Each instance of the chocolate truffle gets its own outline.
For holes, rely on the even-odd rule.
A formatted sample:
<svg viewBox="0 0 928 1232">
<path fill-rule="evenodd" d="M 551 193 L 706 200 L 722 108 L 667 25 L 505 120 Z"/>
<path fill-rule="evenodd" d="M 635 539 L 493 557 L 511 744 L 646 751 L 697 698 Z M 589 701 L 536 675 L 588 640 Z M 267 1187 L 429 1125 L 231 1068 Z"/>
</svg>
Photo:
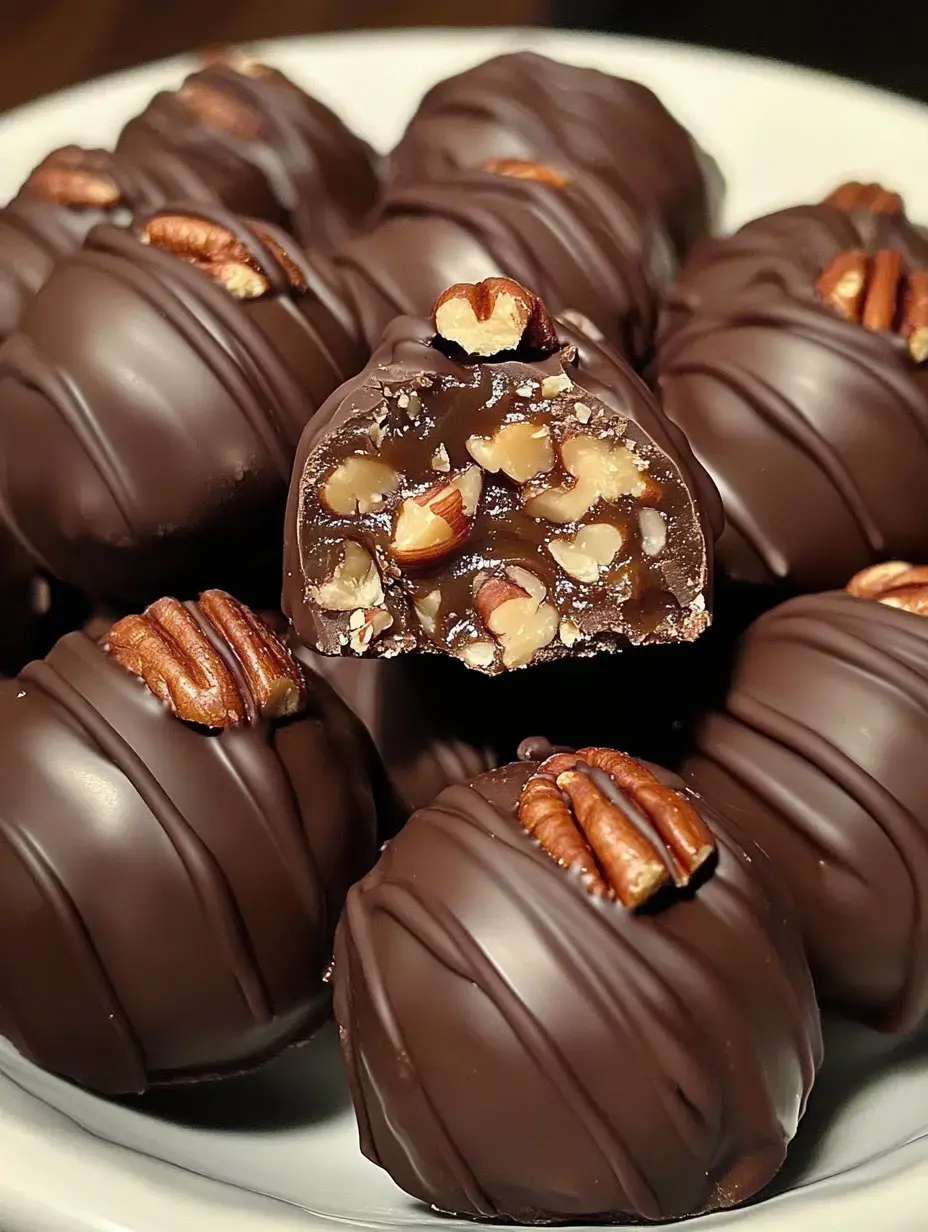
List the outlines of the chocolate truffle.
<svg viewBox="0 0 928 1232">
<path fill-rule="evenodd" d="M 869 588 L 796 598 L 760 618 L 742 640 L 728 696 L 719 710 L 704 717 L 684 769 L 687 779 L 766 850 L 795 901 L 820 1001 L 884 1030 L 903 1031 L 923 1025 L 928 1015 L 928 945 L 923 924 L 928 892 L 928 771 L 924 751 L 928 737 L 928 623 L 913 612 L 928 610 L 928 571 L 886 573 L 881 565 Z M 904 610 L 860 596 L 881 593 Z"/>
<path fill-rule="evenodd" d="M 285 531 L 284 609 L 302 643 L 326 654 L 392 655 L 415 650 L 453 654 L 471 668 L 489 675 L 564 656 L 576 657 L 633 644 L 694 640 L 708 624 L 707 594 L 715 495 L 681 437 L 666 425 L 644 386 L 621 359 L 551 319 L 535 294 L 509 279 L 452 286 L 437 304 L 433 322 L 402 317 L 392 325 L 366 371 L 335 393 L 303 436 L 294 470 Z"/>
<path fill-rule="evenodd" d="M 553 312 L 575 311 L 590 321 L 602 336 L 636 365 L 649 355 L 656 326 L 657 298 L 675 272 L 674 254 L 666 234 L 631 197 L 586 171 L 517 160 L 497 160 L 471 171 L 457 173 L 440 184 L 429 183 L 394 189 L 384 202 L 377 226 L 343 248 L 336 258 L 345 285 L 372 347 L 396 315 L 427 315 L 440 294 L 451 284 L 503 274 L 533 288 Z"/>
<path fill-rule="evenodd" d="M 567 65 L 530 52 L 504 54 L 437 84 L 426 94 L 389 162 L 393 182 L 404 185 L 443 180 L 453 171 L 473 169 L 494 158 L 526 159 L 587 169 L 617 188 L 623 197 L 635 198 L 671 236 L 680 252 L 708 230 L 722 183 L 717 168 L 648 87 L 588 68 Z"/>
<path fill-rule="evenodd" d="M 789 904 L 763 853 L 670 773 L 601 748 L 501 769 L 445 791 L 389 844 L 374 870 L 350 891 L 335 943 L 335 1007 L 364 1153 L 413 1196 L 454 1215 L 526 1223 L 664 1220 L 733 1205 L 750 1197 L 776 1173 L 797 1126 L 821 1055 L 820 1025 L 809 973 Z"/>
<path fill-rule="evenodd" d="M 187 606 L 167 598 L 113 626 L 103 647 L 79 632 L 66 635 L 47 656 L 0 686 L 0 761 L 4 798 L 0 823 L 0 913 L 4 935 L 24 942 L 0 946 L 0 1031 L 32 1062 L 98 1092 L 136 1093 L 154 1084 L 214 1077 L 252 1067 L 307 1036 L 327 1017 L 329 1000 L 323 976 L 330 958 L 335 923 L 348 885 L 370 867 L 376 854 L 375 823 L 368 785 L 356 756 L 352 716 L 320 679 L 307 679 L 274 635 L 245 608 L 224 592 L 212 591 Z"/>
<path fill-rule="evenodd" d="M 697 252 L 670 300 L 667 323 L 656 357 L 657 384 L 664 411 L 682 429 L 721 492 L 727 525 L 719 544 L 719 568 L 734 580 L 769 585 L 778 580 L 790 591 L 816 591 L 842 585 L 850 574 L 889 555 L 928 555 L 928 314 L 928 247 L 907 224 L 871 213 L 864 229 L 859 214 L 824 205 L 772 217 Z M 883 246 L 874 250 L 865 244 L 868 229 Z"/>
<path fill-rule="evenodd" d="M 304 245 L 335 246 L 361 227 L 376 204 L 379 192 L 378 158 L 326 105 L 302 91 L 282 73 L 233 51 L 217 56 L 204 68 L 188 77 L 180 90 L 156 94 L 143 112 L 124 126 L 115 150 L 134 164 L 157 171 L 165 160 L 182 160 L 215 186 L 216 195 L 232 210 L 279 223 L 293 232 Z"/>
<path fill-rule="evenodd" d="M 660 334 L 664 340 L 696 314 L 727 307 L 732 300 L 766 282 L 787 287 L 792 293 L 805 294 L 821 273 L 840 253 L 861 248 L 871 254 L 883 249 L 897 250 L 911 267 L 928 266 L 928 239 L 906 216 L 901 196 L 879 185 L 850 182 L 842 185 L 820 203 L 794 206 L 751 221 L 729 237 L 705 239 L 690 252 L 663 309 Z"/>
<path fill-rule="evenodd" d="M 158 213 L 136 233 L 108 225 L 93 230 L 83 250 L 62 262 L 28 308 L 19 332 L 7 341 L 0 364 L 0 508 L 25 545 L 56 576 L 99 596 L 145 602 L 170 588 L 188 596 L 206 581 L 230 583 L 246 576 L 278 581 L 280 526 L 294 451 L 304 425 L 334 388 L 361 366 L 364 353 L 319 260 L 309 263 L 289 236 L 265 224 L 247 223 L 218 208 L 197 207 L 197 213 Z"/>
</svg>

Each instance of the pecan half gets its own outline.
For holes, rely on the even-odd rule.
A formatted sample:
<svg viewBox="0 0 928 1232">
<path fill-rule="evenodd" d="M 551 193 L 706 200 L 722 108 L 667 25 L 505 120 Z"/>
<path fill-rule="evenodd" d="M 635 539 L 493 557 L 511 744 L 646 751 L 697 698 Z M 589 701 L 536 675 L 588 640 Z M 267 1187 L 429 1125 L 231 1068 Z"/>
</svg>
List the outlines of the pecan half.
<svg viewBox="0 0 928 1232">
<path fill-rule="evenodd" d="M 462 283 L 451 286 L 437 300 L 433 310 L 436 332 L 440 338 L 457 345 L 470 357 L 490 357 L 511 352 L 523 353 L 527 356 L 550 355 L 560 348 L 554 322 L 541 300 L 520 284 L 509 278 L 489 278 L 477 284 Z"/>
<path fill-rule="evenodd" d="M 253 612 L 224 591 L 212 590 L 203 593 L 196 608 L 239 667 L 236 673 L 189 608 L 172 597 L 158 600 L 141 614 L 124 617 L 111 628 L 104 643 L 104 651 L 124 669 L 137 677 L 182 720 L 213 728 L 221 728 L 240 724 L 251 718 L 277 719 L 296 713 L 304 701 L 303 672 L 277 637 Z"/>
<path fill-rule="evenodd" d="M 270 289 L 270 281 L 246 246 L 228 229 L 205 218 L 177 213 L 159 213 L 152 216 L 140 231 L 139 238 L 145 243 L 171 253 L 200 269 L 222 285 L 235 297 L 241 299 L 255 299 L 267 294 Z M 284 271 L 291 287 L 298 294 L 307 290 L 303 274 L 284 249 L 259 223 L 250 220 L 244 225 Z"/>
<path fill-rule="evenodd" d="M 862 248 L 839 253 L 816 281 L 816 291 L 820 298 L 845 318 L 875 332 L 894 331 L 905 339 L 910 354 L 917 364 L 928 358 L 928 270 L 905 271 L 901 254 L 887 248 L 869 256 Z"/>
<path fill-rule="evenodd" d="M 686 886 L 716 849 L 713 836 L 688 796 L 662 784 L 644 764 L 613 749 L 585 748 L 573 753 L 557 753 L 545 760 L 524 787 L 519 804 L 520 823 L 562 867 L 580 872 L 590 893 L 615 898 L 626 908 L 640 907 L 666 885 Z"/>
<path fill-rule="evenodd" d="M 898 215 L 903 212 L 903 202 L 900 194 L 891 191 L 877 183 L 865 184 L 860 182 L 853 181 L 842 184 L 834 190 L 822 202 L 847 212 L 859 210 L 877 214 Z"/>
<path fill-rule="evenodd" d="M 205 126 L 244 141 L 256 141 L 261 139 L 265 131 L 265 119 L 258 112 L 226 91 L 196 77 L 190 77 L 178 90 L 177 97 Z"/>
<path fill-rule="evenodd" d="M 482 165 L 484 171 L 506 177 L 536 182 L 561 190 L 570 183 L 569 179 L 553 167 L 536 161 L 513 158 L 497 158 L 488 160 Z"/>
<path fill-rule="evenodd" d="M 908 562 L 888 561 L 860 571 L 847 583 L 846 590 L 851 596 L 879 601 L 884 604 L 918 615 L 928 615 L 928 566 L 914 566 Z"/>
<path fill-rule="evenodd" d="M 23 192 L 71 208 L 113 209 L 123 203 L 122 193 L 114 177 L 112 156 L 105 151 L 84 149 L 76 146 L 67 146 L 52 152 L 33 170 L 23 185 Z"/>
</svg>

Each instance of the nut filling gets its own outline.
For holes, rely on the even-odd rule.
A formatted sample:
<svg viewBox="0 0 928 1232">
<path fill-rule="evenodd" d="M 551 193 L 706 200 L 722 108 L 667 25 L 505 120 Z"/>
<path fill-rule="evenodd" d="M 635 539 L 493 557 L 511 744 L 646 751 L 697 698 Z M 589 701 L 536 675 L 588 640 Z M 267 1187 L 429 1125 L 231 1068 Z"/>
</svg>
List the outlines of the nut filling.
<svg viewBox="0 0 928 1232">
<path fill-rule="evenodd" d="M 566 346 L 544 359 L 525 363 L 517 354 L 460 364 L 438 361 L 435 371 L 407 372 L 395 382 L 390 369 L 374 368 L 356 386 L 306 457 L 299 492 L 299 553 L 312 629 L 302 638 L 322 653 L 391 655 L 412 650 L 451 653 L 473 669 L 492 675 L 543 660 L 641 643 L 692 640 L 709 624 L 703 593 L 705 548 L 692 496 L 675 464 L 639 426 L 581 386 L 576 347 Z M 511 296 L 505 300 L 506 323 L 514 318 Z M 489 331 L 481 326 L 479 344 L 484 348 Z"/>
</svg>

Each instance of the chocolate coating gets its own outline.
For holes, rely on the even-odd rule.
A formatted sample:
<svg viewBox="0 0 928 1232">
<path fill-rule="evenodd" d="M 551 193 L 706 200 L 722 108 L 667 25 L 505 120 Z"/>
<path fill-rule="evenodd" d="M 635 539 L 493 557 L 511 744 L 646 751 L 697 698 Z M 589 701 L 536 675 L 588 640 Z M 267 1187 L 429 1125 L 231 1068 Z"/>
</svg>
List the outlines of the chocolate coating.
<svg viewBox="0 0 928 1232">
<path fill-rule="evenodd" d="M 720 569 L 736 580 L 767 584 L 779 579 L 793 591 L 816 591 L 843 584 L 856 571 L 888 555 L 915 560 L 928 555 L 928 365 L 914 363 L 901 334 L 870 331 L 840 315 L 816 295 L 815 282 L 835 255 L 866 241 L 867 229 L 880 231 L 880 244 L 895 239 L 911 257 L 928 263 L 928 247 L 898 221 L 869 216 L 866 224 L 828 205 L 795 209 L 749 225 L 730 239 L 711 242 L 695 254 L 671 296 L 656 358 L 657 383 L 664 410 L 684 433 L 721 492 L 727 523 L 717 551 Z"/>
<path fill-rule="evenodd" d="M 213 184 L 218 197 L 232 210 L 286 225 L 305 245 L 335 246 L 360 227 L 376 204 L 379 190 L 376 154 L 327 107 L 304 92 L 278 71 L 257 65 L 241 72 L 231 63 L 215 63 L 189 76 L 180 91 L 158 93 L 142 113 L 126 124 L 116 145 L 117 153 L 156 173 L 167 161 L 182 160 Z"/>
<path fill-rule="evenodd" d="M 515 665 L 496 655 L 490 664 L 468 661 L 471 645 L 493 646 L 475 595 L 485 580 L 519 568 L 540 582 L 559 617 L 577 623 L 578 638 L 548 640 L 531 661 L 586 654 L 634 643 L 693 640 L 710 622 L 706 606 L 717 497 L 680 435 L 661 416 L 642 383 L 619 357 L 559 324 L 560 350 L 538 363 L 509 357 L 481 363 L 452 358 L 436 345 L 434 327 L 427 321 L 401 317 L 391 326 L 365 372 L 335 393 L 305 433 L 297 455 L 286 520 L 283 607 L 300 641 L 326 654 L 360 653 L 351 641 L 350 609 L 329 610 L 318 590 L 339 569 L 347 540 L 359 543 L 384 569 L 385 606 L 392 623 L 359 651 L 385 657 L 411 650 L 451 653 L 490 675 Z M 645 472 L 659 490 L 652 502 L 667 541 L 655 555 L 646 553 L 636 496 L 620 496 L 610 503 L 598 500 L 570 526 L 534 514 L 525 492 L 504 475 L 477 468 L 468 443 L 474 435 L 489 439 L 507 422 L 526 422 L 557 438 L 588 434 L 632 454 L 636 483 Z M 460 548 L 434 562 L 386 565 L 406 502 L 439 482 L 479 469 L 482 486 L 475 514 Z M 399 483 L 369 512 L 340 515 L 325 503 L 326 484 L 345 458 L 361 454 L 387 464 Z M 547 545 L 556 538 L 576 536 L 579 523 L 605 523 L 617 530 L 621 545 L 592 584 L 581 583 L 563 568 Z M 430 631 L 416 609 L 437 587 L 441 597 Z M 543 488 L 561 483 L 552 460 Z M 546 380 L 558 381 L 557 393 L 545 393 Z M 374 446 L 371 431 L 383 438 Z"/>
<path fill-rule="evenodd" d="M 928 1017 L 928 954 L 923 923 L 928 905 L 928 774 L 924 753 L 928 732 L 928 625 L 924 618 L 839 592 L 794 599 L 757 620 L 743 640 L 727 699 L 717 712 L 705 716 L 697 734 L 696 749 L 685 764 L 685 777 L 765 849 L 794 897 L 820 999 L 885 1030 L 910 1030 Z"/>
<path fill-rule="evenodd" d="M 328 995 L 322 977 L 330 956 L 334 926 L 347 886 L 371 865 L 377 848 L 370 791 L 354 749 L 354 720 L 322 681 L 312 681 L 307 710 L 293 720 L 207 731 L 175 719 L 142 682 L 127 673 L 81 632 L 63 638 L 43 661 L 28 665 L 16 680 L 0 683 L 0 766 L 3 778 L 0 830 L 0 918 L 4 935 L 28 940 L 0 949 L 0 1030 L 30 1061 L 83 1085 L 108 1094 L 142 1091 L 151 1084 L 216 1076 L 256 1065 L 289 1044 L 306 1038 L 328 1014 Z"/>
<path fill-rule="evenodd" d="M 393 182 L 404 185 L 443 180 L 451 172 L 479 167 L 490 158 L 521 158 L 585 168 L 615 186 L 623 196 L 636 199 L 670 235 L 681 252 L 708 230 L 722 183 L 717 169 L 652 92 L 643 85 L 590 69 L 560 63 L 528 51 L 502 55 L 437 84 L 426 94 L 389 162 Z"/>
<path fill-rule="evenodd" d="M 789 921 L 790 909 L 761 849 L 740 838 L 705 803 L 692 796 L 720 845 L 718 866 L 699 888 L 655 909 L 635 913 L 589 894 L 579 876 L 561 869 L 523 830 L 515 814 L 519 793 L 535 766 L 520 763 L 446 790 L 389 844 L 374 871 L 350 891 L 336 940 L 335 1006 L 364 1152 L 409 1193 L 445 1212 L 528 1223 L 672 1218 L 743 1201 L 774 1175 L 793 1135 L 821 1055 L 820 1025 L 799 934 Z M 663 782 L 683 786 L 669 774 L 658 772 Z"/>
<path fill-rule="evenodd" d="M 562 185 L 478 170 L 457 173 L 440 184 L 421 184 L 392 190 L 383 204 L 377 227 L 345 246 L 335 260 L 372 348 L 396 315 L 428 315 L 443 290 L 458 282 L 475 282 L 501 274 L 532 288 L 554 314 L 571 309 L 590 319 L 604 338 L 635 364 L 649 354 L 656 324 L 657 297 L 674 273 L 675 257 L 666 234 L 633 199 L 585 170 L 571 171 L 569 181 Z"/>
<path fill-rule="evenodd" d="M 410 658 L 366 660 L 326 657 L 298 647 L 293 650 L 301 665 L 322 676 L 364 725 L 387 772 L 400 825 L 417 809 L 430 803 L 446 785 L 467 782 L 498 763 L 493 751 L 475 734 L 484 724 L 470 713 L 474 692 L 466 671 L 433 659 L 421 664 Z"/>
<path fill-rule="evenodd" d="M 104 226 L 91 233 L 83 250 L 62 262 L 29 306 L 19 332 L 7 342 L 0 365 L 0 510 L 36 558 L 58 577 L 102 597 L 147 601 L 170 587 L 183 596 L 214 582 L 228 586 L 248 578 L 246 595 L 277 573 L 275 550 L 295 446 L 306 423 L 333 389 L 362 364 L 363 352 L 319 261 L 309 265 L 285 234 L 266 228 L 300 271 L 310 289 L 296 293 L 272 251 L 237 218 L 217 208 L 196 207 L 196 217 L 223 228 L 244 246 L 270 286 L 262 298 L 240 300 L 185 260 L 116 227 Z"/>
<path fill-rule="evenodd" d="M 824 202 L 791 207 L 750 221 L 729 237 L 704 239 L 691 251 L 665 303 L 661 321 L 662 341 L 694 316 L 714 309 L 724 313 L 732 300 L 753 291 L 766 281 L 805 298 L 821 272 L 838 254 L 855 248 L 872 252 L 887 248 L 900 251 L 909 267 L 928 266 L 928 238 L 903 214 L 875 213 L 865 209 L 845 210 Z"/>
</svg>

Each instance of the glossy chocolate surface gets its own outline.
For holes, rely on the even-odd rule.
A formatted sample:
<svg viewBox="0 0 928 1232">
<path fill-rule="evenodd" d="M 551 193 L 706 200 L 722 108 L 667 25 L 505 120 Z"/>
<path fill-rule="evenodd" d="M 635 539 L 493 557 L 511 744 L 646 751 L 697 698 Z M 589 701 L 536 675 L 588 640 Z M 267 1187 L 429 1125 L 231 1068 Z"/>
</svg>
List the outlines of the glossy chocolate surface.
<svg viewBox="0 0 928 1232">
<path fill-rule="evenodd" d="M 737 1203 L 749 1197 L 776 1172 L 802 1111 L 821 1052 L 818 1016 L 799 935 L 790 922 L 790 909 L 760 848 L 740 839 L 703 801 L 695 800 L 720 845 L 718 866 L 699 887 L 639 913 L 590 895 L 580 877 L 561 868 L 525 833 L 515 815 L 520 791 L 535 766 L 520 763 L 444 791 L 431 808 L 419 811 L 386 850 L 374 871 L 350 891 L 336 941 L 335 1004 L 365 1154 L 420 1200 L 456 1215 L 531 1223 L 667 1219 Z"/>
<path fill-rule="evenodd" d="M 311 681 L 306 711 L 286 722 L 247 724 L 214 732 L 184 723 L 83 633 L 72 633 L 13 680 L 0 683 L 0 765 L 4 779 L 0 829 L 0 916 L 5 934 L 23 941 L 0 952 L 0 1029 L 30 1061 L 107 1094 L 141 1091 L 151 1084 L 215 1076 L 251 1067 L 311 1033 L 328 1014 L 328 992 L 322 980 L 344 892 L 375 858 L 375 826 L 369 789 L 355 750 L 354 720 L 322 681 Z"/>
<path fill-rule="evenodd" d="M 466 782 L 498 763 L 493 751 L 480 736 L 489 717 L 485 712 L 475 712 L 484 696 L 471 687 L 472 678 L 461 666 L 432 659 L 423 663 L 411 658 L 369 660 L 326 657 L 295 646 L 294 654 L 304 667 L 322 676 L 366 727 L 386 772 L 393 795 L 398 823 L 402 824 L 418 808 L 426 806 L 447 785 Z"/>
<path fill-rule="evenodd" d="M 717 169 L 648 87 L 590 69 L 559 63 L 529 51 L 502 55 L 437 84 L 426 95 L 389 161 L 393 182 L 404 185 L 443 180 L 450 172 L 477 168 L 490 158 L 521 158 L 585 168 L 617 187 L 620 194 L 636 198 L 683 251 L 708 230 L 722 183 Z"/>
<path fill-rule="evenodd" d="M 306 245 L 329 247 L 340 243 L 364 223 L 376 203 L 379 191 L 376 154 L 325 105 L 308 95 L 277 71 L 256 64 L 241 72 L 232 63 L 214 63 L 189 77 L 180 91 L 158 93 L 142 113 L 123 128 L 116 151 L 141 167 L 156 169 L 179 158 L 213 184 L 216 194 L 230 209 L 285 225 Z"/>
<path fill-rule="evenodd" d="M 440 294 L 450 285 L 503 274 L 533 289 L 553 313 L 573 310 L 590 319 L 604 338 L 635 364 L 648 356 L 656 324 L 657 298 L 672 276 L 676 262 L 667 236 L 635 199 L 584 170 L 563 171 L 555 164 L 552 169 L 567 183 L 551 183 L 480 170 L 456 173 L 440 184 L 422 184 L 397 188 L 388 194 L 374 229 L 345 246 L 336 258 L 348 296 L 354 304 L 370 345 L 374 346 L 396 315 L 428 315 Z"/>
<path fill-rule="evenodd" d="M 0 361 L 0 510 L 38 560 L 56 576 L 100 596 L 148 602 L 170 587 L 183 596 L 209 585 L 242 585 L 245 598 L 276 588 L 280 524 L 295 446 L 306 423 L 333 389 L 361 365 L 363 353 L 319 262 L 308 263 L 284 233 L 267 230 L 300 270 L 309 290 L 297 293 L 271 251 L 237 218 L 217 208 L 197 207 L 196 216 L 223 227 L 244 246 L 270 286 L 262 298 L 238 300 L 211 277 L 168 251 L 140 242 L 130 231 L 104 226 L 93 231 L 83 250 L 62 262 L 28 308 L 19 332 L 8 341 Z"/>
<path fill-rule="evenodd" d="M 389 330 L 365 373 L 335 393 L 303 437 L 295 466 L 285 533 L 284 608 L 301 642 L 327 654 L 355 654 L 349 610 L 326 610 L 317 591 L 339 568 L 349 538 L 379 559 L 390 626 L 364 646 L 362 653 L 387 656 L 409 650 L 450 652 L 466 660 L 474 642 L 494 655 L 492 638 L 475 606 L 475 593 L 490 577 L 517 578 L 506 570 L 524 570 L 542 584 L 560 619 L 574 622 L 580 636 L 569 639 L 566 630 L 540 648 L 533 661 L 586 654 L 631 643 L 691 640 L 708 625 L 707 596 L 716 497 L 683 441 L 661 418 L 643 385 L 619 358 L 560 325 L 561 350 L 539 362 L 510 359 L 477 363 L 450 358 L 434 344 L 434 327 L 425 321 L 401 317 Z M 522 488 L 503 474 L 477 469 L 468 443 L 473 435 L 490 440 L 502 424 L 526 421 L 556 440 L 576 436 L 592 437 L 622 451 L 637 484 L 651 492 L 595 501 L 576 523 L 554 522 L 530 513 L 531 484 Z M 482 486 L 472 525 L 459 549 L 427 563 L 400 564 L 391 545 L 406 501 L 442 482 L 451 482 L 479 470 Z M 379 459 L 398 477 L 398 484 L 371 511 L 341 516 L 325 504 L 326 485 L 343 460 L 353 455 Z M 580 524 L 608 524 L 619 534 L 620 548 L 593 582 L 582 583 L 554 560 L 548 542 L 573 540 Z M 647 554 L 638 499 L 648 505 L 666 534 L 660 550 Z M 430 631 L 415 610 L 437 590 L 441 596 Z M 539 486 L 546 491 L 572 479 L 555 460 Z M 504 652 L 479 668 L 492 674 L 509 667 Z"/>
<path fill-rule="evenodd" d="M 907 224 L 880 216 L 853 216 L 825 205 L 796 209 L 749 225 L 730 239 L 708 242 L 684 268 L 670 299 L 656 363 L 658 391 L 665 411 L 680 427 L 721 492 L 727 521 L 718 552 L 719 569 L 737 580 L 769 584 L 777 579 L 794 591 L 816 591 L 843 584 L 857 570 L 888 555 L 917 560 L 928 555 L 928 365 L 914 362 L 900 333 L 870 331 L 840 315 L 817 296 L 814 285 L 828 263 L 841 251 L 864 244 L 874 230 L 881 245 L 902 247 L 912 259 L 928 265 L 928 247 Z"/>
<path fill-rule="evenodd" d="M 928 1014 L 928 952 L 923 927 L 928 891 L 928 765 L 923 752 L 928 735 L 928 623 L 924 618 L 839 592 L 794 599 L 761 618 L 744 637 L 728 696 L 719 710 L 706 716 L 697 734 L 696 750 L 684 765 L 687 778 L 765 849 L 795 899 L 820 1000 L 886 1030 L 909 1030 L 923 1024 Z"/>
</svg>

